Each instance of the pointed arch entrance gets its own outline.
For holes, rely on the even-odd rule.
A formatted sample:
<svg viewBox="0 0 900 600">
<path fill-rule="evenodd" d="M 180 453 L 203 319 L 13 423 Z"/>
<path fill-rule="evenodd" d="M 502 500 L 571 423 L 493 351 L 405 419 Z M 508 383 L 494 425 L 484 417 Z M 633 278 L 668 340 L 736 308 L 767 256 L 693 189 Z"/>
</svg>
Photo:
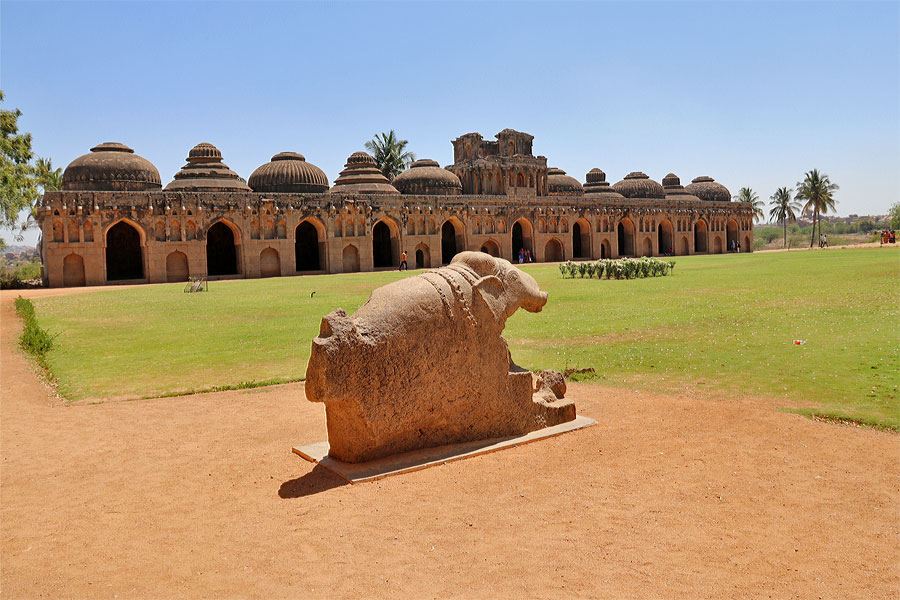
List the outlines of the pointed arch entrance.
<svg viewBox="0 0 900 600">
<path fill-rule="evenodd" d="M 278 251 L 270 247 L 263 250 L 260 254 L 260 277 L 264 278 L 271 277 L 278 277 L 281 275 L 280 258 Z"/>
<path fill-rule="evenodd" d="M 420 243 L 415 250 L 415 268 L 418 269 L 428 268 L 431 264 L 430 249 L 428 245 L 424 243 Z"/>
<path fill-rule="evenodd" d="M 166 260 L 166 274 L 168 282 L 180 282 L 187 281 L 189 277 L 188 259 L 185 253 L 178 251 L 174 251 L 167 255 Z"/>
<path fill-rule="evenodd" d="M 704 253 L 708 252 L 708 228 L 705 220 L 699 219 L 694 226 L 694 253 Z"/>
<path fill-rule="evenodd" d="M 673 236 L 673 227 L 671 222 L 667 219 L 663 219 L 663 221 L 658 225 L 657 230 L 658 254 L 663 255 L 674 255 L 675 252 Z"/>
<path fill-rule="evenodd" d="M 590 224 L 584 219 L 580 219 L 572 225 L 573 254 L 573 258 L 589 258 L 591 253 L 590 230 Z"/>
<path fill-rule="evenodd" d="M 209 228 L 206 238 L 207 270 L 208 276 L 234 275 L 239 273 L 234 231 L 222 221 L 218 221 Z"/>
<path fill-rule="evenodd" d="M 351 244 L 345 247 L 342 252 L 342 258 L 343 272 L 347 273 L 360 271 L 360 265 L 359 252 L 356 246 Z"/>
<path fill-rule="evenodd" d="M 610 258 L 610 244 L 608 240 L 603 240 L 600 245 L 600 258 L 605 259 Z"/>
<path fill-rule="evenodd" d="M 320 248 L 319 232 L 316 226 L 308 220 L 299 223 L 295 230 L 295 267 L 297 271 L 313 271 L 322 270 Z"/>
<path fill-rule="evenodd" d="M 63 261 L 63 286 L 67 287 L 86 286 L 84 263 L 83 257 L 73 253 L 66 256 Z"/>
<path fill-rule="evenodd" d="M 500 257 L 500 249 L 499 244 L 493 240 L 489 239 L 483 243 L 480 249 L 481 252 L 485 253 L 498 258 Z"/>
<path fill-rule="evenodd" d="M 375 224 L 373 228 L 373 264 L 374 268 L 396 267 L 399 263 L 399 228 L 393 222 L 386 219 L 382 219 Z"/>
<path fill-rule="evenodd" d="M 564 258 L 563 247 L 559 240 L 553 238 L 547 242 L 544 252 L 544 262 L 559 262 L 565 259 Z"/>
<path fill-rule="evenodd" d="M 513 224 L 512 231 L 512 256 L 513 262 L 517 262 L 520 250 L 533 251 L 533 229 L 531 224 L 526 218 L 520 218 Z"/>
<path fill-rule="evenodd" d="M 736 251 L 736 247 L 739 242 L 739 238 L 738 225 L 736 219 L 730 219 L 726 226 L 726 247 L 727 251 Z"/>
<path fill-rule="evenodd" d="M 619 256 L 632 256 L 635 254 L 634 243 L 634 224 L 628 217 L 621 219 L 617 226 L 617 252 Z"/>
<path fill-rule="evenodd" d="M 135 227 L 125 221 L 120 221 L 108 229 L 106 236 L 106 262 L 107 280 L 111 281 L 120 280 L 143 279 L 144 275 L 142 249 L 140 233 Z"/>
<path fill-rule="evenodd" d="M 449 219 L 443 223 L 441 230 L 441 256 L 442 264 L 449 264 L 453 257 L 458 253 L 464 249 L 463 228 L 462 224 L 454 219 Z"/>
</svg>

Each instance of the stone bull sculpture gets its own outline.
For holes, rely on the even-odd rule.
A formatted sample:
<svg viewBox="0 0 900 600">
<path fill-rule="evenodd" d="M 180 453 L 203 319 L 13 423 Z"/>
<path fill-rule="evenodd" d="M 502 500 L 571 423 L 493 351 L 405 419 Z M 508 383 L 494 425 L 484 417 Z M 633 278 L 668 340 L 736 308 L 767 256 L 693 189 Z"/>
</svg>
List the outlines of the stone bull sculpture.
<svg viewBox="0 0 900 600">
<path fill-rule="evenodd" d="M 548 298 L 531 276 L 505 261 L 480 252 L 464 252 L 455 256 L 450 265 L 377 288 L 352 317 L 339 308 L 323 318 L 319 336 L 313 340 L 305 387 L 308 400 L 325 403 L 330 457 L 346 462 L 361 462 L 410 450 L 490 438 L 518 435 L 575 419 L 575 404 L 564 399 L 565 383 L 559 372 L 543 371 L 533 382 L 532 373 L 513 364 L 503 332 L 506 320 L 519 308 L 540 313 Z"/>
</svg>

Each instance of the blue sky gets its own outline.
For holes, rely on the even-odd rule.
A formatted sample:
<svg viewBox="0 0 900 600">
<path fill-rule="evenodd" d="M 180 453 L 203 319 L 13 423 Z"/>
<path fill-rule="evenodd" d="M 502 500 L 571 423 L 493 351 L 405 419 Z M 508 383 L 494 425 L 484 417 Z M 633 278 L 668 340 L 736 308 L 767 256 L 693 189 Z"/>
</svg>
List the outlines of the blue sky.
<svg viewBox="0 0 900 600">
<path fill-rule="evenodd" d="M 394 129 L 419 157 L 452 163 L 451 139 L 475 130 L 489 138 L 507 126 L 533 134 L 535 152 L 580 180 L 593 166 L 604 169 L 612 183 L 638 169 L 658 180 L 672 170 L 687 184 L 696 175 L 710 175 L 733 191 L 749 185 L 767 202 L 778 186 L 793 186 L 808 169 L 819 168 L 839 184 L 837 214 L 883 214 L 900 196 L 900 3 L 896 2 L 670 2 L 342 3 L 18 2 L 0 2 L 0 85 L 7 95 L 4 108 L 21 108 L 20 128 L 33 134 L 35 151 L 62 167 L 100 141 L 122 141 L 156 164 L 164 184 L 171 181 L 192 146 L 204 140 L 219 146 L 226 163 L 245 178 L 278 151 L 298 151 L 334 180 L 347 157 L 378 132 Z"/>
</svg>

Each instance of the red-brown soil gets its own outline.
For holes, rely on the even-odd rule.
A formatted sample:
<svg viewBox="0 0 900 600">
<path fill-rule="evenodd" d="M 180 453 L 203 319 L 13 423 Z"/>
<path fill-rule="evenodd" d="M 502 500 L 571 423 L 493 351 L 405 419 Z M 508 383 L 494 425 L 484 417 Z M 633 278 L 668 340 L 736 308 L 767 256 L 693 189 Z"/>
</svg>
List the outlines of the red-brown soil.
<svg viewBox="0 0 900 600">
<path fill-rule="evenodd" d="M 898 598 L 900 585 L 900 435 L 824 423 L 777 411 L 779 400 L 664 395 L 583 385 L 569 387 L 580 413 L 596 418 L 600 425 L 536 443 L 366 484 L 344 485 L 338 477 L 291 454 L 290 446 L 325 439 L 324 408 L 304 401 L 302 384 L 175 398 L 65 406 L 38 379 L 14 345 L 20 326 L 12 308 L 13 293 L 2 295 L 2 392 L 0 437 L 0 589 L 6 598 L 396 597 L 785 598 Z"/>
</svg>

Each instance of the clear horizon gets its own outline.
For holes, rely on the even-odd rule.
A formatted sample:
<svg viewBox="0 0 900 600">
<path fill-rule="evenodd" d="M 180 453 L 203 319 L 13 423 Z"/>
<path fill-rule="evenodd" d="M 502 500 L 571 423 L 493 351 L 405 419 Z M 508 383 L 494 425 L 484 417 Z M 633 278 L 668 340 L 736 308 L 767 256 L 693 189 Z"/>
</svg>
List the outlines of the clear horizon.
<svg viewBox="0 0 900 600">
<path fill-rule="evenodd" d="M 393 129 L 419 158 L 431 158 L 446 166 L 452 162 L 451 139 L 475 130 L 489 139 L 507 126 L 534 135 L 534 152 L 582 182 L 590 168 L 603 168 L 612 184 L 632 171 L 642 171 L 658 181 L 671 170 L 686 184 L 698 175 L 711 175 L 734 193 L 750 186 L 767 205 L 777 186 L 794 186 L 809 169 L 818 168 L 839 185 L 836 215 L 883 215 L 900 197 L 900 4 L 895 2 L 821 3 L 333 3 L 31 3 L 5 0 L 0 6 L 0 86 L 6 94 L 3 109 L 21 109 L 20 131 L 32 133 L 35 153 L 63 167 L 101 141 L 120 141 L 155 164 L 165 185 L 183 164 L 189 148 L 204 140 L 220 147 L 226 164 L 244 178 L 279 151 L 296 151 L 324 170 L 332 184 L 348 156 L 377 133 Z M 38 232 L 30 230 L 25 242 L 34 245 Z"/>
</svg>

